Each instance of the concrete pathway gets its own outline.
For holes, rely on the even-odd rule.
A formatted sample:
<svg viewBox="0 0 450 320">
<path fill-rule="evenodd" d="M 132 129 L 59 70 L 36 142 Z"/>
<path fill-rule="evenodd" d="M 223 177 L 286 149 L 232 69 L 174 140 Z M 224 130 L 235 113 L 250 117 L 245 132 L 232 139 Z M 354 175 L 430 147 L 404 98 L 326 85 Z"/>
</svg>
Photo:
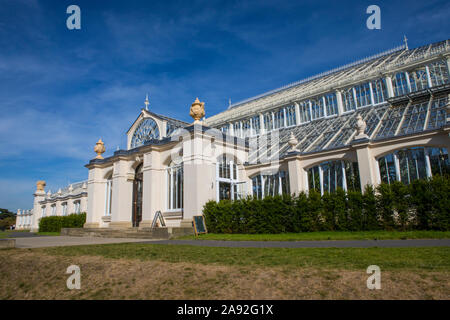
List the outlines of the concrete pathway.
<svg viewBox="0 0 450 320">
<path fill-rule="evenodd" d="M 358 248 L 381 247 L 435 247 L 450 246 L 450 239 L 432 239 L 428 240 L 422 239 L 413 239 L 409 240 L 334 240 L 312 241 L 228 241 L 206 240 L 162 240 L 146 241 L 143 243 L 156 244 L 163 244 L 205 246 L 210 247 L 224 247 L 257 248 Z"/>
<path fill-rule="evenodd" d="M 27 237 L 15 238 L 16 242 L 16 248 L 32 248 L 49 247 L 64 246 L 87 245 L 101 244 L 122 243 L 130 243 L 148 241 L 148 239 L 117 238 L 84 237 L 55 236 L 40 236 L 38 237 Z"/>
</svg>

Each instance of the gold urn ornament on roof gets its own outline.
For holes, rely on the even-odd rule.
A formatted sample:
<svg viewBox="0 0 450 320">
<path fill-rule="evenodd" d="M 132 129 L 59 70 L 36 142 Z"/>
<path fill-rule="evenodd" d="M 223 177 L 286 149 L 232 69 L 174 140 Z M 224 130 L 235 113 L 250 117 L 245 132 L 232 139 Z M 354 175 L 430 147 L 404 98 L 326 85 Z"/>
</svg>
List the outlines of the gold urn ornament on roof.
<svg viewBox="0 0 450 320">
<path fill-rule="evenodd" d="M 94 158 L 97 159 L 104 159 L 101 154 L 103 154 L 105 152 L 105 148 L 104 144 L 101 139 L 99 139 L 94 148 L 94 152 L 98 153 L 96 154 L 98 155 Z"/>
<path fill-rule="evenodd" d="M 46 184 L 46 182 L 42 180 L 40 180 L 36 182 L 37 190 L 38 191 L 44 191 Z"/>
<path fill-rule="evenodd" d="M 194 123 L 200 123 L 200 121 L 205 115 L 204 102 L 200 102 L 198 98 L 196 98 L 196 99 L 192 105 L 191 104 L 190 112 L 190 116 L 194 119 Z"/>
</svg>

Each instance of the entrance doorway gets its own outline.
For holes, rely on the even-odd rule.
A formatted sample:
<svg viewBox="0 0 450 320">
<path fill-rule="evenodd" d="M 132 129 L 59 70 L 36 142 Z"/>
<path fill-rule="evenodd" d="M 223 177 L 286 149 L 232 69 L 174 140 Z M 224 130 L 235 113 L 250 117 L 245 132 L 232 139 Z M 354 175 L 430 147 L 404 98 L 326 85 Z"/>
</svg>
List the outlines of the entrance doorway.
<svg viewBox="0 0 450 320">
<path fill-rule="evenodd" d="M 142 218 L 142 197 L 143 181 L 142 164 L 141 164 L 136 168 L 135 173 L 135 177 L 133 183 L 133 203 L 132 222 L 132 226 L 135 227 L 139 227 L 139 223 L 141 222 Z"/>
</svg>

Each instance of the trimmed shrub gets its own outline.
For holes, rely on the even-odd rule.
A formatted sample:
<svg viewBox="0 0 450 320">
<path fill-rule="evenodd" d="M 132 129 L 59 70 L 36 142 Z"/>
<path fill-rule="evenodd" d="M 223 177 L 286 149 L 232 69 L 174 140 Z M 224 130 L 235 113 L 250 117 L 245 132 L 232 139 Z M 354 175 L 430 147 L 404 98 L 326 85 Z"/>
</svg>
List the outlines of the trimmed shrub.
<svg viewBox="0 0 450 320">
<path fill-rule="evenodd" d="M 44 217 L 40 219 L 39 224 L 39 232 L 60 232 L 62 228 L 82 228 L 86 220 L 86 213 L 81 213 L 79 214 L 71 214 L 67 216 L 54 216 Z"/>
<path fill-rule="evenodd" d="M 390 185 L 382 184 L 375 189 L 371 186 L 366 186 L 364 193 L 357 191 L 351 191 L 345 192 L 341 189 L 337 189 L 335 193 L 326 193 L 322 196 L 316 190 L 311 190 L 308 195 L 302 192 L 297 197 L 288 195 L 278 196 L 270 196 L 263 199 L 248 198 L 234 201 L 224 200 L 219 202 L 211 201 L 205 204 L 203 211 L 209 232 L 216 233 L 274 233 L 320 231 L 324 230 L 337 231 L 396 230 L 408 230 L 412 229 L 427 230 L 450 230 L 450 178 L 437 176 L 427 180 L 416 180 L 409 186 L 396 182 Z M 60 220 L 55 219 L 48 222 L 57 228 Z"/>
</svg>

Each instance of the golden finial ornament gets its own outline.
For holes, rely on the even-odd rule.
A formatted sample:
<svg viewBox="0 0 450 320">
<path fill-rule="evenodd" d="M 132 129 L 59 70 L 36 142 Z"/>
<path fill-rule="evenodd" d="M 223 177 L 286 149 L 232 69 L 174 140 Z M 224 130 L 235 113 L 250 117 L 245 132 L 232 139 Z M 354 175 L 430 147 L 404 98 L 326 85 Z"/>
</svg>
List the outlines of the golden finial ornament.
<svg viewBox="0 0 450 320">
<path fill-rule="evenodd" d="M 94 148 L 94 152 L 98 153 L 96 154 L 98 155 L 94 158 L 97 159 L 104 159 L 101 154 L 103 154 L 105 152 L 105 148 L 104 144 L 101 139 L 99 139 Z"/>
<path fill-rule="evenodd" d="M 198 96 L 192 105 L 191 104 L 190 112 L 190 116 L 194 119 L 194 123 L 200 123 L 200 121 L 205 115 L 204 102 L 200 102 L 198 98 Z"/>
<path fill-rule="evenodd" d="M 44 191 L 46 184 L 46 182 L 42 180 L 40 180 L 36 182 L 36 187 L 37 187 L 36 191 Z"/>
</svg>

